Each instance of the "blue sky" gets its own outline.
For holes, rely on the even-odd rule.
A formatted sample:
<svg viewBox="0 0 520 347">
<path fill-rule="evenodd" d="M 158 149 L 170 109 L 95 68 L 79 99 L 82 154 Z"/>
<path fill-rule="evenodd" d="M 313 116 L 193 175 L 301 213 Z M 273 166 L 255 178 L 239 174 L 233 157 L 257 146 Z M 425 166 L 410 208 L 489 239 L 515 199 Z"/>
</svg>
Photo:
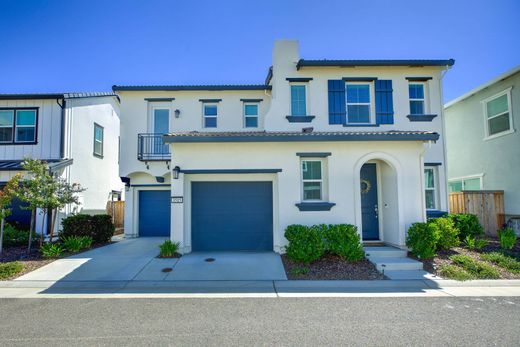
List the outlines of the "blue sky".
<svg viewBox="0 0 520 347">
<path fill-rule="evenodd" d="M 292 0 L 233 1 L 161 0 L 67 0 L 0 0 L 0 92 L 37 92 L 102 91 L 109 90 L 113 84 L 193 84 L 262 83 L 270 64 L 273 41 L 278 38 L 299 39 L 302 57 L 309 59 L 396 59 L 409 58 L 456 59 L 456 63 L 445 79 L 445 99 L 449 100 L 520 64 L 519 26 L 520 0 L 440 0 L 430 1 L 410 0 L 322 1 Z"/>
</svg>

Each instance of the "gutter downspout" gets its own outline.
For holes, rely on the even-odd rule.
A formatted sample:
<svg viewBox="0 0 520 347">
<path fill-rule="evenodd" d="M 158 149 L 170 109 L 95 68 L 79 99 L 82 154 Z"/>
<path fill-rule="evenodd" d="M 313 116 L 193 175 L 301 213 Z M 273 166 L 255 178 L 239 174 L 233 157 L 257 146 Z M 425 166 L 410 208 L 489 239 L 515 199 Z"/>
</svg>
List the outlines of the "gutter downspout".
<svg viewBox="0 0 520 347">
<path fill-rule="evenodd" d="M 66 101 L 64 97 L 61 104 L 59 103 L 59 99 L 56 100 L 57 104 L 61 107 L 61 113 L 60 132 L 60 159 L 64 159 L 65 151 L 65 115 Z"/>
</svg>

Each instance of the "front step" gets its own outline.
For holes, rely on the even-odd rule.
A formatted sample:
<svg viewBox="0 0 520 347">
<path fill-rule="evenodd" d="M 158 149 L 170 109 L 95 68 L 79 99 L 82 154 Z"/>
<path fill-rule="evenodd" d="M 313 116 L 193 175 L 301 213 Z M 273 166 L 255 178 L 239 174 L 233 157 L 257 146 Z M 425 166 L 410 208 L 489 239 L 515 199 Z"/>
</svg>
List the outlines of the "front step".
<svg viewBox="0 0 520 347">
<path fill-rule="evenodd" d="M 431 280 L 440 279 L 440 278 L 426 271 L 422 270 L 390 270 L 384 272 L 385 276 L 392 280 Z"/>
<path fill-rule="evenodd" d="M 424 265 L 420 262 L 412 259 L 407 258 L 395 257 L 370 257 L 369 260 L 376 265 L 376 268 L 380 271 L 405 270 L 422 270 Z"/>
<path fill-rule="evenodd" d="M 403 258 L 407 256 L 407 251 L 393 247 L 385 246 L 376 246 L 372 247 L 366 247 L 364 248 L 367 258 L 378 257 L 378 258 L 382 257 L 386 258 L 391 257 L 398 257 Z"/>
</svg>

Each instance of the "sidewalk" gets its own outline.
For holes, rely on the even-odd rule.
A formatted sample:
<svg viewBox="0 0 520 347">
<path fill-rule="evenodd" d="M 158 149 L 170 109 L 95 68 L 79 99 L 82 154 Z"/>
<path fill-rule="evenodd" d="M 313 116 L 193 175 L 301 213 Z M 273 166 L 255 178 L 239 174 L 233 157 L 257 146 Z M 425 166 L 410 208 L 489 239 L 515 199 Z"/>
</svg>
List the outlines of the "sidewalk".
<svg viewBox="0 0 520 347">
<path fill-rule="evenodd" d="M 10 281 L 0 282 L 0 298 L 248 298 L 341 297 L 403 297 L 490 296 L 520 296 L 520 280 L 479 280 L 462 282 L 447 280 L 385 280 L 363 281 L 179 281 L 175 282 L 153 281 L 135 281 Z"/>
</svg>

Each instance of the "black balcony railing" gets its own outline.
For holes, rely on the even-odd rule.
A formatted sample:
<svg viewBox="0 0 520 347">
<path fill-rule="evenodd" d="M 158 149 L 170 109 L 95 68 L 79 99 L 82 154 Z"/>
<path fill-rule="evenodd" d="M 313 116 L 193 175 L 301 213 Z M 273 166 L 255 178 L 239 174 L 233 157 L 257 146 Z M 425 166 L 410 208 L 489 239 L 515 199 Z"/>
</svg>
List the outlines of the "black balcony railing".
<svg viewBox="0 0 520 347">
<path fill-rule="evenodd" d="M 138 134 L 138 160 L 143 161 L 167 161 L 171 160 L 170 146 L 163 142 L 163 134 L 151 133 L 145 133 L 141 134 Z"/>
</svg>

